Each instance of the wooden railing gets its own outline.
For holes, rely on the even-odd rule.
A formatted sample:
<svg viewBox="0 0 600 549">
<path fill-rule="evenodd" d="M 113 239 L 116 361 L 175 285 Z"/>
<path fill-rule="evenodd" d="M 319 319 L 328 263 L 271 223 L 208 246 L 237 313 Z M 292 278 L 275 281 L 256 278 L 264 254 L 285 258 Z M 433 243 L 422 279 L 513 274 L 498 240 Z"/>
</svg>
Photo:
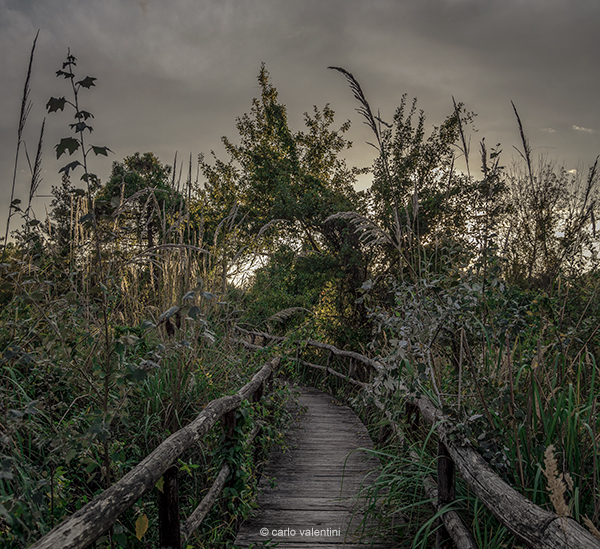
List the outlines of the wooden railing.
<svg viewBox="0 0 600 549">
<path fill-rule="evenodd" d="M 225 484 L 230 472 L 228 464 L 223 466 L 208 493 L 196 509 L 182 524 L 180 520 L 178 499 L 178 468 L 174 463 L 181 454 L 203 438 L 220 418 L 225 426 L 230 424 L 237 408 L 246 400 L 258 401 L 262 395 L 264 386 L 269 382 L 279 363 L 279 358 L 275 358 L 263 366 L 257 374 L 235 394 L 211 401 L 193 421 L 169 437 L 124 477 L 56 527 L 29 548 L 32 549 L 73 549 L 86 547 L 108 530 L 121 514 L 133 506 L 140 497 L 153 488 L 159 479 L 163 477 L 163 489 L 159 496 L 159 535 L 161 548 L 179 549 L 198 527 L 214 503 Z M 258 431 L 256 427 L 247 438 L 248 443 L 252 442 Z"/>
<path fill-rule="evenodd" d="M 470 444 L 451 440 L 448 436 L 453 423 L 428 398 L 411 394 L 406 386 L 401 386 L 399 390 L 404 391 L 412 409 L 418 411 L 418 415 L 432 425 L 438 436 L 438 475 L 437 482 L 430 478 L 425 480 L 425 489 L 429 496 L 437 500 L 436 511 L 443 510 L 454 498 L 455 468 L 459 472 L 466 485 L 505 527 L 519 540 L 534 549 L 600 549 L 600 542 L 571 517 L 561 517 L 534 504 L 501 479 Z M 356 379 L 354 375 L 357 361 L 376 372 L 385 368 L 381 363 L 355 352 L 341 350 L 324 343 L 308 340 L 303 345 L 328 351 L 325 366 L 302 360 L 301 347 L 297 347 L 295 359 L 299 364 L 328 373 L 364 389 L 370 388 L 370 384 Z M 446 511 L 441 516 L 444 527 L 438 539 L 438 547 L 445 549 L 451 547 L 449 536 L 459 548 L 477 548 L 476 542 L 455 511 Z M 265 333 L 240 330 L 242 336 L 254 339 L 246 344 L 259 348 L 254 341 L 262 337 L 264 345 L 268 341 L 279 343 L 283 338 L 271 336 Z M 350 359 L 348 375 L 338 372 L 329 366 L 333 355 Z M 373 402 L 387 417 L 392 428 L 398 436 L 403 437 L 400 427 L 393 420 L 383 404 L 372 394 Z M 419 459 L 415 453 L 412 459 Z"/>
</svg>

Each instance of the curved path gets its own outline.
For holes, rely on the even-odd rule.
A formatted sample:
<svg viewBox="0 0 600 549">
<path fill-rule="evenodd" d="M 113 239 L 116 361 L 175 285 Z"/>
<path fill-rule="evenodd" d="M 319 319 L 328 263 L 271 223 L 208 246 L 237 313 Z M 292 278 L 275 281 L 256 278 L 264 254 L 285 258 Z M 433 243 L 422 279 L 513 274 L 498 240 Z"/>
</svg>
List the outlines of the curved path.
<svg viewBox="0 0 600 549">
<path fill-rule="evenodd" d="M 259 487 L 259 510 L 253 518 L 242 525 L 235 542 L 236 547 L 277 547 L 283 549 L 300 547 L 323 548 L 387 547 L 383 543 L 367 541 L 357 542 L 355 534 L 363 516 L 356 511 L 358 503 L 355 497 L 361 485 L 369 480 L 369 473 L 378 463 L 358 448 L 373 448 L 372 443 L 365 427 L 349 408 L 335 403 L 331 396 L 311 388 L 297 387 L 292 390 L 299 393 L 298 406 L 294 414 L 295 421 L 287 437 L 288 450 L 274 452 L 265 468 Z"/>
</svg>

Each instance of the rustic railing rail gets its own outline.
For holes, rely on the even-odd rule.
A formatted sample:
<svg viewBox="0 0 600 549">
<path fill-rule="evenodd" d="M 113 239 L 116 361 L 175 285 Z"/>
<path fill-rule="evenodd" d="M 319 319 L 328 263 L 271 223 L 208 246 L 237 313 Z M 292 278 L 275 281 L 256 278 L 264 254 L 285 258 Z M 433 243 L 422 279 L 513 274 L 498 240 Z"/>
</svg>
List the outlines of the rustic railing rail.
<svg viewBox="0 0 600 549">
<path fill-rule="evenodd" d="M 130 508 L 140 497 L 153 488 L 162 475 L 164 480 L 163 491 L 159 501 L 160 547 L 179 549 L 183 541 L 188 539 L 200 524 L 222 489 L 230 471 L 227 465 L 223 467 L 209 492 L 189 518 L 180 526 L 177 484 L 177 468 L 171 466 L 181 454 L 203 438 L 219 419 L 234 411 L 247 399 L 257 400 L 262 395 L 263 387 L 271 378 L 279 363 L 278 357 L 265 364 L 236 394 L 211 401 L 192 422 L 169 437 L 124 477 L 56 527 L 30 547 L 30 549 L 77 549 L 86 547 L 108 530 L 121 514 Z M 248 440 L 252 441 L 258 432 L 256 428 L 250 433 Z"/>
<path fill-rule="evenodd" d="M 418 409 L 420 416 L 434 427 L 440 441 L 438 457 L 438 481 L 426 480 L 425 487 L 429 494 L 434 494 L 434 482 L 438 502 L 437 510 L 447 505 L 453 496 L 454 468 L 447 463 L 450 459 L 465 482 L 481 501 L 514 536 L 533 549 L 600 549 L 600 541 L 570 517 L 561 517 L 534 504 L 501 479 L 473 447 L 468 444 L 451 440 L 448 436 L 451 420 L 440 411 L 427 397 L 411 394 L 407 387 L 402 386 L 413 407 Z M 330 351 L 326 366 L 314 364 L 302 359 L 299 346 L 295 359 L 305 366 L 321 370 L 366 389 L 370 385 L 352 378 L 353 368 L 349 368 L 350 376 L 337 372 L 329 366 L 331 354 L 346 357 L 379 371 L 385 367 L 377 361 L 354 352 L 341 350 L 323 343 L 310 340 L 303 342 L 308 346 Z M 476 547 L 474 540 L 455 512 L 449 511 L 442 515 L 445 529 L 459 548 Z M 255 331 L 254 336 L 260 335 L 265 342 L 269 339 L 279 342 L 282 338 Z M 375 397 L 373 402 L 385 414 L 385 406 Z M 443 535 L 438 540 L 439 547 L 449 547 Z M 393 428 L 401 436 L 399 427 L 388 417 Z M 245 335 L 253 335 L 253 331 L 245 330 Z"/>
</svg>

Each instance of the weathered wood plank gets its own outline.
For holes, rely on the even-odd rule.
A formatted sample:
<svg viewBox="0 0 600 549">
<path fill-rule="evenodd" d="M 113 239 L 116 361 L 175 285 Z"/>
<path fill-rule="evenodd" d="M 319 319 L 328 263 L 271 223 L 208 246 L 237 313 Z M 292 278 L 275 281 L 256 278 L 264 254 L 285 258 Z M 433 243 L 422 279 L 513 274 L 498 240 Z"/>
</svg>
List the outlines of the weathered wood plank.
<svg viewBox="0 0 600 549">
<path fill-rule="evenodd" d="M 163 475 L 164 482 L 162 492 L 159 493 L 158 502 L 159 526 L 159 539 L 161 548 L 165 548 L 180 549 L 181 545 L 179 497 L 178 465 L 171 465 Z"/>
<path fill-rule="evenodd" d="M 332 547 L 365 547 L 384 548 L 384 543 L 368 540 L 358 544 L 353 536 L 363 517 L 357 505 L 356 495 L 363 484 L 370 481 L 369 474 L 378 463 L 361 448 L 372 448 L 372 443 L 364 426 L 349 408 L 337 404 L 329 396 L 312 389 L 302 389 L 299 401 L 301 419 L 287 436 L 289 451 L 275 451 L 266 467 L 259 487 L 260 491 L 258 501 L 260 508 L 253 518 L 242 525 L 235 542 L 235 546 L 246 547 L 253 543 L 260 545 L 270 539 L 284 547 Z M 266 529 L 266 535 L 261 535 L 261 529 Z"/>
<path fill-rule="evenodd" d="M 547 549 L 600 549 L 600 541 L 595 538 L 572 518 L 560 518 L 556 514 L 538 507 L 503 481 L 492 470 L 482 457 L 470 447 L 447 442 L 448 451 L 465 481 L 496 517 L 518 538 L 532 548 Z"/>
</svg>

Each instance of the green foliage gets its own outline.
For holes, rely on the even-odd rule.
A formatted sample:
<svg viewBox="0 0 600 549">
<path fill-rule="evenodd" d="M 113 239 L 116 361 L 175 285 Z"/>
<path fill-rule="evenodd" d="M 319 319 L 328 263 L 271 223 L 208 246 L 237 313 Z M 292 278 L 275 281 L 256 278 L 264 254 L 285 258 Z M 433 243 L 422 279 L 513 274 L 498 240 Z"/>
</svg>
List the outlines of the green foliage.
<svg viewBox="0 0 600 549">
<path fill-rule="evenodd" d="M 163 166 L 153 153 L 136 154 L 127 157 L 121 162 L 114 162 L 108 181 L 96 194 L 95 203 L 99 211 L 114 218 L 118 216 L 123 232 L 135 233 L 139 240 L 145 234 L 148 249 L 163 239 L 166 225 L 163 215 L 167 212 L 172 215 L 182 209 L 182 196 L 172 188 L 169 179 L 171 170 L 169 166 Z"/>
<path fill-rule="evenodd" d="M 48 113 L 63 111 L 67 104 L 74 109 L 75 123 L 69 125 L 78 137 L 65 137 L 55 146 L 57 159 L 67 152 L 71 155 L 81 148 L 83 160 L 83 164 L 73 162 L 61 169 L 68 177 L 69 171 L 79 166 L 83 167 L 85 172 L 81 179 L 87 183 L 89 191 L 91 181 L 97 182 L 97 175 L 87 172 L 87 157 L 90 152 L 106 156 L 110 149 L 104 146 L 93 146 L 85 147 L 84 138 L 84 131 L 88 130 L 90 134 L 94 129 L 85 123 L 86 119 L 93 118 L 93 114 L 79 108 L 79 93 L 82 88 L 88 89 L 94 85 L 96 78 L 88 76 L 76 83 L 74 71 L 77 60 L 69 51 L 66 60 L 62 67 L 68 71 L 60 70 L 55 75 L 70 80 L 73 95 L 73 99 L 69 100 L 64 97 L 58 98 L 51 97 L 46 106 Z"/>
<path fill-rule="evenodd" d="M 598 519 L 597 404 L 598 309 L 597 161 L 584 179 L 543 159 L 536 168 L 516 109 L 524 165 L 507 170 L 500 164 L 501 148 L 480 142 L 481 175 L 471 176 L 466 132 L 475 118 L 460 102 L 440 125 L 427 132 L 425 114 L 403 96 L 390 124 L 375 116 L 356 78 L 340 67 L 360 105 L 358 110 L 374 133 L 378 155 L 372 168 L 373 184 L 366 192 L 355 192 L 357 169 L 348 168 L 341 157 L 351 144 L 345 138 L 349 121 L 336 128 L 331 106 L 305 113 L 302 131 L 289 128 L 287 112 L 263 64 L 258 77 L 260 95 L 236 122 L 239 140 L 223 139 L 228 160 L 197 161 L 206 184 L 193 183 L 191 161 L 185 187 L 153 153 L 135 154 L 115 163 L 105 183 L 88 170 L 89 155 L 108 156 L 109 147 L 86 144 L 92 114 L 80 107 L 81 92 L 95 86 L 95 77 L 75 77 L 76 59 L 69 53 L 58 75 L 70 84 L 70 97 L 50 97 L 47 113 L 74 111 L 71 133 L 55 146 L 57 158 L 78 154 L 60 169 L 62 176 L 45 223 L 31 217 L 31 200 L 40 181 L 42 130 L 27 205 L 11 196 L 9 218 L 17 213 L 24 219 L 15 244 L 5 245 L 0 270 L 0 541 L 8 546 L 26 546 L 128 472 L 164 438 L 192 419 L 209 401 L 240 386 L 267 354 L 248 356 L 232 345 L 236 321 L 294 335 L 281 349 L 293 355 L 301 339 L 314 338 L 375 355 L 385 366 L 364 396 L 328 376 L 300 371 L 303 378 L 359 405 L 375 395 L 397 419 L 406 405 L 399 389 L 402 384 L 433 399 L 457 424 L 450 436 L 473 443 L 504 478 L 539 505 L 550 505 L 540 465 L 550 443 L 575 482 L 569 496 L 573 517 Z M 202 452 L 197 448 L 182 457 L 182 500 L 189 511 L 225 461 L 235 470 L 221 503 L 206 520 L 198 543 L 221 545 L 255 506 L 257 467 L 273 441 L 281 442 L 283 390 L 257 405 L 240 409 L 232 437 L 208 436 Z M 407 532 L 423 547 L 434 526 L 418 484 L 432 471 L 427 438 L 416 463 L 407 448 L 378 454 L 384 463 L 378 479 L 368 492 L 372 506 L 395 534 Z M 124 515 L 100 544 L 125 547 L 154 542 L 155 500 L 150 494 Z M 477 540 L 492 547 L 506 542 L 505 533 L 481 508 L 480 503 L 462 492 L 456 506 L 473 524 Z M 241 440 L 256 425 L 263 426 L 259 454 L 250 451 Z M 19 123 L 17 160 L 27 113 L 32 52 Z M 400 509 L 411 519 L 399 528 L 392 522 Z M 460 155 L 466 162 L 466 175 L 454 169 Z M 84 190 L 70 182 L 80 172 Z M 287 362 L 288 375 L 301 375 Z"/>
<path fill-rule="evenodd" d="M 336 69 L 344 74 L 361 106 L 359 110 L 376 135 L 379 156 L 375 163 L 370 209 L 365 212 L 341 212 L 330 219 L 348 219 L 356 228 L 362 241 L 373 253 L 372 278 L 363 283 L 359 300 L 365 306 L 373 331 L 369 348 L 385 366 L 364 398 L 377 397 L 393 415 L 401 418 L 405 403 L 400 386 L 428 396 L 451 417 L 456 429 L 450 436 L 471 442 L 509 483 L 541 506 L 551 505 L 541 469 L 545 451 L 551 444 L 560 449 L 561 462 L 574 480 L 568 495 L 571 514 L 580 521 L 585 515 L 599 519 L 596 488 L 599 484 L 595 435 L 598 431 L 596 361 L 598 346 L 597 241 L 595 227 L 597 161 L 585 180 L 543 160 L 535 171 L 521 121 L 517 114 L 525 167 L 508 174 L 500 164 L 500 146 L 489 149 L 481 142 L 482 180 L 454 173 L 454 146 L 469 159 L 464 129 L 472 117 L 456 104 L 454 114 L 426 140 L 423 112 L 414 124 L 415 102 L 407 114 L 404 99 L 390 126 L 375 118 L 357 80 L 347 71 Z M 506 532 L 487 517 L 474 530 L 480 542 L 496 547 Z M 404 494 L 406 481 L 391 478 L 382 482 L 384 489 Z M 433 525 L 429 519 L 418 519 L 419 536 Z M 414 500 L 422 505 L 423 495 Z"/>
<path fill-rule="evenodd" d="M 315 107 L 312 115 L 305 113 L 305 131 L 294 132 L 289 128 L 285 106 L 279 102 L 277 91 L 270 82 L 268 73 L 263 64 L 258 79 L 261 89 L 261 97 L 253 100 L 251 112 L 237 119 L 239 145 L 223 137 L 229 159 L 227 163 L 216 159 L 215 165 L 201 164 L 207 182 L 203 196 L 208 235 L 214 234 L 215 241 L 220 235 L 213 225 L 230 207 L 243 222 L 235 235 L 243 244 L 257 236 L 262 236 L 262 254 L 270 253 L 269 266 L 257 272 L 253 288 L 247 299 L 251 320 L 258 321 L 257 312 L 274 314 L 273 305 L 283 298 L 283 305 L 302 306 L 316 304 L 316 295 L 324 291 L 327 284 L 334 283 L 340 292 L 334 313 L 339 324 L 347 324 L 350 331 L 355 332 L 365 320 L 362 308 L 355 305 L 355 293 L 366 278 L 366 259 L 358 238 L 350 224 L 343 220 L 328 220 L 332 214 L 352 208 L 363 209 L 362 197 L 352 188 L 359 170 L 348 169 L 338 155 L 351 145 L 342 136 L 349 128 L 349 123 L 343 124 L 339 130 L 333 130 L 334 112 L 328 105 L 321 110 Z M 300 258 L 296 261 L 287 261 L 292 249 Z M 279 276 L 277 280 L 266 281 L 267 274 Z M 332 332 L 327 335 L 335 340 L 339 335 Z M 286 274 L 285 268 L 291 268 L 294 273 Z M 281 259 L 287 267 L 279 264 Z"/>
<path fill-rule="evenodd" d="M 164 312 L 162 326 L 148 322 L 133 326 L 118 324 L 115 316 L 111 326 L 113 346 L 111 374 L 106 407 L 103 401 L 105 388 L 102 355 L 90 355 L 96 344 L 94 318 L 76 294 L 67 292 L 57 297 L 53 286 L 29 278 L 20 287 L 21 292 L 3 312 L 0 333 L 0 395 L 3 435 L 0 441 L 0 460 L 3 470 L 0 480 L 0 503 L 4 512 L 0 540 L 8 547 L 19 547 L 40 537 L 104 489 L 106 483 L 107 447 L 111 482 L 117 481 L 176 429 L 194 419 L 201 408 L 212 399 L 236 389 L 255 369 L 264 356 L 246 357 L 229 349 L 226 326 L 206 320 L 211 304 L 199 294 L 190 291 L 182 304 Z M 196 481 L 183 481 L 182 496 L 188 512 L 198 503 L 193 495 L 201 492 L 211 478 L 202 473 L 215 466 L 209 457 L 218 443 L 209 439 L 206 443 L 206 456 L 196 450 L 184 458 L 190 469 L 202 465 L 195 475 Z M 156 533 L 155 496 L 150 494 L 121 518 L 113 532 L 113 539 L 128 547 L 134 537 L 136 518 L 143 512 L 150 517 L 152 532 Z M 256 414 L 273 440 L 282 439 L 277 423 L 282 399 L 274 394 Z M 170 319 L 179 336 L 175 339 L 169 337 L 165 325 Z M 246 480 L 250 484 L 256 480 L 253 471 Z M 248 497 L 254 492 L 248 487 Z"/>
<path fill-rule="evenodd" d="M 252 285 L 244 297 L 247 304 L 245 316 L 249 321 L 257 325 L 274 315 L 279 311 L 295 307 L 303 307 L 307 309 L 312 309 L 318 305 L 322 291 L 328 280 L 336 276 L 337 262 L 329 256 L 323 256 L 316 254 L 308 254 L 298 257 L 293 249 L 283 246 L 272 254 L 266 266 L 256 270 Z"/>
<path fill-rule="evenodd" d="M 347 122 L 337 131 L 330 129 L 334 121 L 334 113 L 328 105 L 322 110 L 315 108 L 312 116 L 305 112 L 306 132 L 293 133 L 288 126 L 285 106 L 278 102 L 278 93 L 269 80 L 269 75 L 263 64 L 258 79 L 261 89 L 261 98 L 253 100 L 251 113 L 236 119 L 240 142 L 236 145 L 224 136 L 223 141 L 230 158 L 228 163 L 217 160 L 214 166 L 203 162 L 201 166 L 206 178 L 206 200 L 222 217 L 237 201 L 240 205 L 240 212 L 246 216 L 247 231 L 256 234 L 268 223 L 277 220 L 287 221 L 289 225 L 282 225 L 278 234 L 297 241 L 306 241 L 309 247 L 319 249 L 318 233 L 324 220 L 340 207 L 348 208 L 356 202 L 356 194 L 353 188 L 355 171 L 348 169 L 337 155 L 351 145 L 341 136 L 350 128 Z"/>
</svg>

